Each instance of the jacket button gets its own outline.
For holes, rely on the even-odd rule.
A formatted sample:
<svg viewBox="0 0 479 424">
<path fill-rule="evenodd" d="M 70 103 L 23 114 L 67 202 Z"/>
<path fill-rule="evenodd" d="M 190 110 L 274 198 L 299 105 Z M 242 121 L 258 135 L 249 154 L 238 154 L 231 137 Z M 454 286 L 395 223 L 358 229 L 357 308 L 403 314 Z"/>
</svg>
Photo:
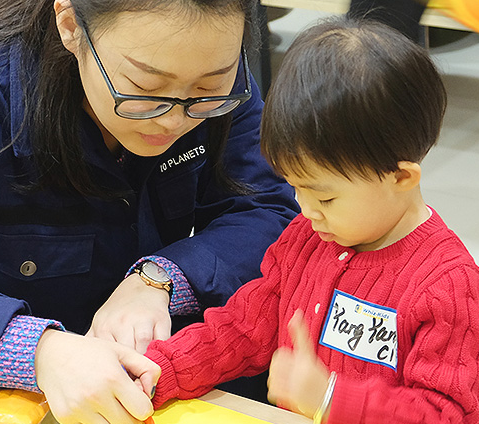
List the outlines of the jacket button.
<svg viewBox="0 0 479 424">
<path fill-rule="evenodd" d="M 127 206 L 125 207 L 130 208 L 130 202 L 125 198 L 121 198 L 121 201 L 123 201 L 123 203 Z"/>
<path fill-rule="evenodd" d="M 24 261 L 20 267 L 20 270 L 21 274 L 28 277 L 33 275 L 37 271 L 37 267 L 35 263 L 32 261 Z"/>
</svg>

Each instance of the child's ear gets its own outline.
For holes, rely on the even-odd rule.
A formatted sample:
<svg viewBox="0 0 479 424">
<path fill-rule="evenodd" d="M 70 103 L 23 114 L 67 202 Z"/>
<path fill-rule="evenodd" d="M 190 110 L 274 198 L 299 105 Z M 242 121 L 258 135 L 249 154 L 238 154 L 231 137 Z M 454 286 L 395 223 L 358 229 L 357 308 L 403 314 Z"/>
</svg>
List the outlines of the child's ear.
<svg viewBox="0 0 479 424">
<path fill-rule="evenodd" d="M 54 9 L 56 17 L 56 24 L 64 47 L 76 56 L 77 56 L 81 29 L 77 23 L 75 13 L 70 1 L 71 0 L 54 0 Z"/>
<path fill-rule="evenodd" d="M 421 176 L 421 168 L 419 164 L 415 162 L 404 161 L 400 161 L 398 164 L 398 170 L 394 172 L 395 185 L 398 190 L 403 191 L 408 191 L 414 188 L 419 185 Z"/>
</svg>

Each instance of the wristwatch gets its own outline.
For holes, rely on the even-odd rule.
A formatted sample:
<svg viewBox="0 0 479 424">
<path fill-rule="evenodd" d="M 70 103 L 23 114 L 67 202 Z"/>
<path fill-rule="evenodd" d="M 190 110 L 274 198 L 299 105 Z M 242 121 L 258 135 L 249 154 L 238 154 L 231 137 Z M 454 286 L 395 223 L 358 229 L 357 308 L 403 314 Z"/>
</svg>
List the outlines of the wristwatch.
<svg viewBox="0 0 479 424">
<path fill-rule="evenodd" d="M 165 270 L 154 262 L 150 261 L 144 261 L 135 268 L 135 270 L 146 284 L 156 288 L 163 289 L 167 291 L 171 297 L 172 291 L 173 283 L 170 277 Z"/>
</svg>

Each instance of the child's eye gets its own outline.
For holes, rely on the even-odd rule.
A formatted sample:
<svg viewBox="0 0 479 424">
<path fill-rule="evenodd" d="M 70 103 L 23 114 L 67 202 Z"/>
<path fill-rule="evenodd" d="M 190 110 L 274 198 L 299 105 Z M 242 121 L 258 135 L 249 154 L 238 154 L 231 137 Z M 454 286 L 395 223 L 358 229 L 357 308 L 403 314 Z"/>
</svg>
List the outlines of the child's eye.
<svg viewBox="0 0 479 424">
<path fill-rule="evenodd" d="M 334 199 L 335 198 L 330 198 L 332 199 L 322 200 L 318 199 L 322 206 L 323 205 L 330 205 Z"/>
</svg>

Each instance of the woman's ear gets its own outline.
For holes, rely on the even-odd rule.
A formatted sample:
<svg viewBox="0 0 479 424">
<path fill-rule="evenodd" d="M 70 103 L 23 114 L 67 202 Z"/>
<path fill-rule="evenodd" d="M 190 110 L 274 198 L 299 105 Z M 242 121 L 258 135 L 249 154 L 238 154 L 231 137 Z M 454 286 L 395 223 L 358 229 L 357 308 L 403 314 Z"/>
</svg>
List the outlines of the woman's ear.
<svg viewBox="0 0 479 424">
<path fill-rule="evenodd" d="M 77 56 L 79 48 L 80 33 L 81 29 L 77 23 L 75 13 L 70 1 L 71 0 L 54 0 L 54 9 L 56 17 L 56 24 L 64 47 L 76 56 Z"/>
<path fill-rule="evenodd" d="M 408 191 L 418 186 L 420 182 L 421 176 L 421 168 L 419 164 L 415 162 L 404 161 L 400 161 L 398 164 L 398 171 L 393 172 L 395 181 L 395 187 L 401 191 Z"/>
</svg>

